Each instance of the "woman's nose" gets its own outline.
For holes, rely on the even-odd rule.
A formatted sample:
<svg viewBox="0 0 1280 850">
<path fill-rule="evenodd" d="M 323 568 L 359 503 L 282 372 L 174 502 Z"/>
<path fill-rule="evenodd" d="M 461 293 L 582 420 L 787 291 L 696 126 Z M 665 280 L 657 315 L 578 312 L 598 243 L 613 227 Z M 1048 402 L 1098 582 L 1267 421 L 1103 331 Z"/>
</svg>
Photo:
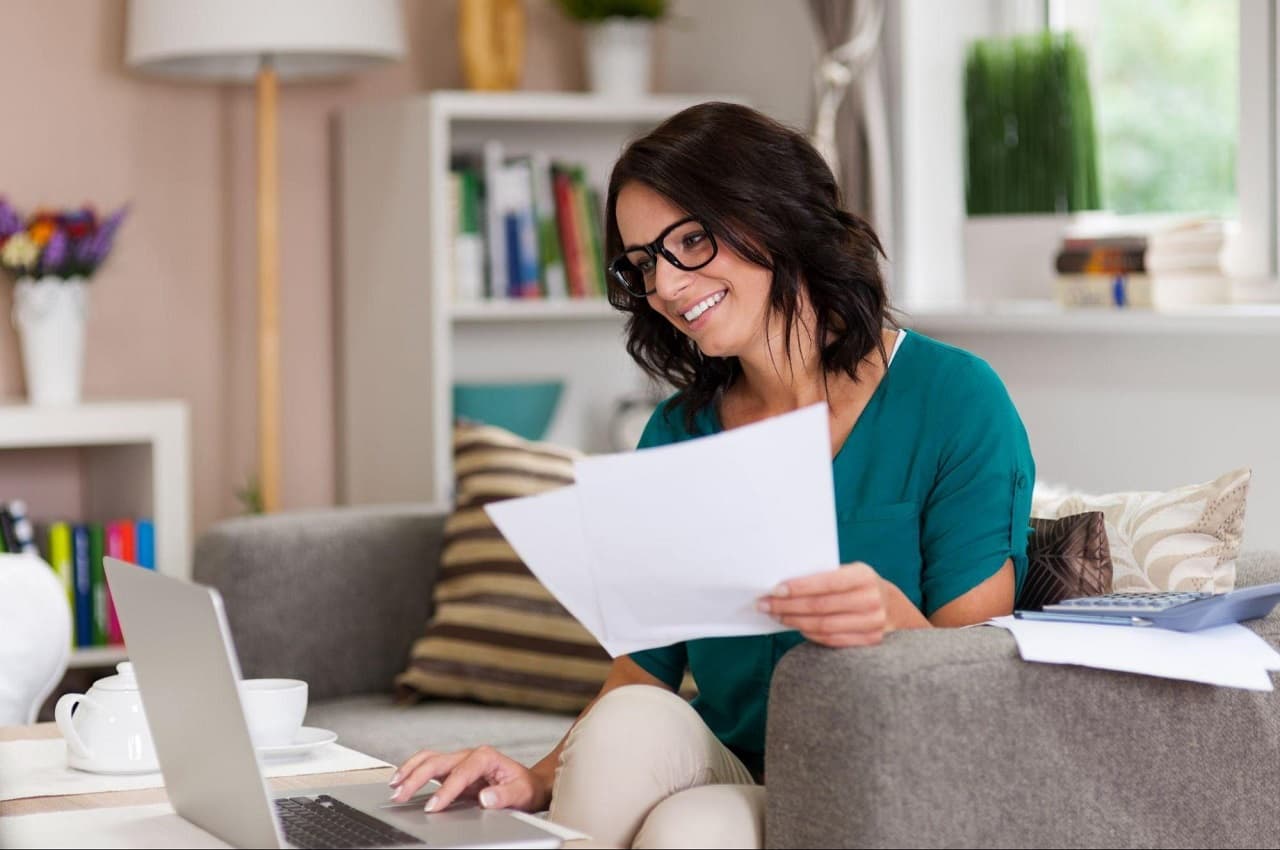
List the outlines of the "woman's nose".
<svg viewBox="0 0 1280 850">
<path fill-rule="evenodd" d="M 657 295 L 665 301 L 674 301 L 688 285 L 691 278 L 691 273 L 676 267 L 663 256 L 658 256 L 655 261 L 653 286 Z"/>
</svg>

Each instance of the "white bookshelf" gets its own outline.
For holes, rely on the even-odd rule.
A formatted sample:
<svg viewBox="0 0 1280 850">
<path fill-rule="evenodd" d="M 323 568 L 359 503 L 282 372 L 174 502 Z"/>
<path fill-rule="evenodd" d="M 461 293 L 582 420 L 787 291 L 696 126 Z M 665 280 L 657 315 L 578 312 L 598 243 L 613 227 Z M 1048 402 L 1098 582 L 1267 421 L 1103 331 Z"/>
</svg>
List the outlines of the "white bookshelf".
<svg viewBox="0 0 1280 850">
<path fill-rule="evenodd" d="M 24 466 L 28 479 L 32 474 L 30 458 L 43 451 L 42 464 L 52 463 L 58 469 L 45 478 L 65 478 L 63 489 L 71 493 L 73 518 L 99 522 L 122 516 L 151 517 L 155 524 L 157 570 L 167 574 L 189 579 L 191 571 L 191 508 L 189 418 L 185 402 L 168 401 L 100 402 L 64 407 L 40 407 L 15 403 L 0 404 L 0 480 L 6 488 L 12 478 L 21 478 Z M 126 658 L 124 652 L 115 646 L 74 649 L 70 663 L 72 667 L 106 666 Z M 54 497 L 42 490 L 36 493 L 14 492 L 4 498 L 26 498 L 33 520 L 50 519 L 41 501 Z M 62 510 L 67 510 L 65 492 L 57 498 Z"/>
<path fill-rule="evenodd" d="M 339 224 L 341 235 L 339 498 L 353 504 L 416 501 L 451 501 L 452 383 L 459 381 L 563 378 L 567 386 L 546 440 L 591 451 L 608 449 L 608 422 L 618 398 L 644 389 L 645 380 L 626 354 L 623 338 L 624 317 L 602 300 L 453 303 L 448 179 L 451 156 L 457 151 L 478 152 L 488 139 L 500 140 L 508 157 L 543 151 L 552 158 L 583 164 L 589 182 L 603 194 L 612 165 L 626 143 L 682 109 L 717 97 L 702 95 L 609 99 L 587 94 L 438 92 L 420 97 L 354 107 L 339 115 Z"/>
</svg>

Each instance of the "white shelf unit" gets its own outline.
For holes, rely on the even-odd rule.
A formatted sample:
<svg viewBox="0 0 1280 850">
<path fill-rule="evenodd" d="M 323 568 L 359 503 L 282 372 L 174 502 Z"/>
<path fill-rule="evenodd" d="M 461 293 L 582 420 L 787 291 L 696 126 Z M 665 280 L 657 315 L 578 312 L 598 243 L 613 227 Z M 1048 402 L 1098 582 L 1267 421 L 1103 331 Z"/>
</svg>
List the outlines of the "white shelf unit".
<svg viewBox="0 0 1280 850">
<path fill-rule="evenodd" d="M 41 493 L 8 493 L 4 498 L 26 498 L 32 520 L 50 519 L 41 502 L 60 486 L 72 493 L 75 515 L 67 520 L 103 521 L 127 516 L 152 518 L 155 525 L 157 570 L 166 574 L 189 579 L 191 572 L 191 501 L 188 409 L 183 401 L 154 401 L 98 402 L 65 407 L 42 407 L 13 403 L 0 405 L 0 488 L 22 466 L 27 478 L 41 474 L 30 460 L 35 453 L 44 452 L 38 463 L 56 467 L 41 484 Z M 73 667 L 106 666 L 127 658 L 120 647 L 75 648 L 69 665 Z M 66 492 L 58 500 L 65 510 Z"/>
<path fill-rule="evenodd" d="M 564 379 L 566 388 L 546 440 L 592 451 L 608 450 L 608 422 L 618 398 L 644 390 L 645 380 L 625 352 L 622 315 L 601 301 L 452 303 L 449 168 L 454 152 L 478 152 L 487 139 L 500 140 L 508 157 L 542 151 L 552 158 L 584 165 L 589 182 L 603 194 L 611 167 L 625 144 L 683 108 L 717 97 L 663 95 L 624 101 L 583 94 L 439 92 L 419 97 L 352 108 L 339 115 L 339 211 L 341 239 L 340 499 L 351 504 L 417 501 L 451 502 L 452 482 L 451 454 L 452 386 L 455 381 Z"/>
</svg>

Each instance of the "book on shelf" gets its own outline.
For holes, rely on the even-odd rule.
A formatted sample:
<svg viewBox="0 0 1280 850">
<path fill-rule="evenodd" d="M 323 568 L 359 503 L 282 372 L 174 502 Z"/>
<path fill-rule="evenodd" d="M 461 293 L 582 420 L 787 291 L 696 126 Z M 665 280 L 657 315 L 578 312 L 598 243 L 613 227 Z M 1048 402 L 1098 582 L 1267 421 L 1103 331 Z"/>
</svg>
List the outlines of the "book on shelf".
<svg viewBox="0 0 1280 850">
<path fill-rule="evenodd" d="M 501 140 L 489 140 L 478 153 L 459 152 L 451 160 L 449 186 L 450 228 L 455 242 L 450 264 L 453 297 L 458 301 L 599 298 L 605 296 L 601 213 L 598 193 L 587 184 L 586 171 L 581 165 L 554 160 L 544 151 L 509 156 Z"/>
<path fill-rule="evenodd" d="M 76 645 L 80 647 L 94 646 L 94 604 L 89 533 L 88 525 L 76 524 L 72 529 L 72 554 L 75 585 L 74 614 Z"/>
<path fill-rule="evenodd" d="M 8 501 L 5 510 L 8 516 L 13 539 L 13 548 L 8 551 L 34 554 L 39 554 L 33 527 L 27 513 L 26 503 L 21 499 Z"/>
<path fill-rule="evenodd" d="M 1169 274 L 1157 276 L 1136 272 L 1132 273 L 1104 273 L 1060 274 L 1054 281 L 1054 296 L 1056 303 L 1067 308 L 1087 307 L 1175 309 L 1231 303 L 1232 287 L 1230 279 L 1218 273 Z"/>
<path fill-rule="evenodd" d="M 103 558 L 106 553 L 106 537 L 103 525 L 91 522 L 88 526 L 88 539 L 91 574 L 93 645 L 100 646 L 109 644 L 109 590 L 106 580 Z"/>
<path fill-rule="evenodd" d="M 1103 216 L 1087 218 L 1067 229 L 1055 261 L 1056 270 L 1063 274 L 1107 274 L 1141 272 L 1153 274 L 1165 272 L 1222 272 L 1221 254 L 1226 244 L 1227 228 L 1221 220 L 1209 218 L 1157 216 Z"/>
</svg>

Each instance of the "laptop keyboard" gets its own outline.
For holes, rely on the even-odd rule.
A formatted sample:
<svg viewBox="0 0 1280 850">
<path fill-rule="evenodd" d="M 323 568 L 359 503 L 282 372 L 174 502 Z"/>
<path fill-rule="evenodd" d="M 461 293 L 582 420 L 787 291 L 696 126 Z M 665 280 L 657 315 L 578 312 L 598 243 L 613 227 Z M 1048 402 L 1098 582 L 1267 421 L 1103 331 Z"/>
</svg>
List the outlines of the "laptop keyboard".
<svg viewBox="0 0 1280 850">
<path fill-rule="evenodd" d="M 393 845 L 420 844 L 418 839 L 326 795 L 314 797 L 278 798 L 275 802 L 287 842 L 299 848 L 369 848 Z"/>
</svg>

